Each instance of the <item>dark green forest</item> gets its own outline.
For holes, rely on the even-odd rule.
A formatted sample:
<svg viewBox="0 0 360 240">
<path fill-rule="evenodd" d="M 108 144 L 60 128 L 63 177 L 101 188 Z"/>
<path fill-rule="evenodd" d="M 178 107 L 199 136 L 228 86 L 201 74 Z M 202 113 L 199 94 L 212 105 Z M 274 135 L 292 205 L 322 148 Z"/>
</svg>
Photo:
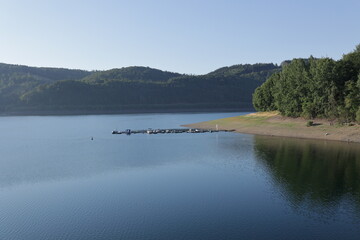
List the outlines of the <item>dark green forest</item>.
<svg viewBox="0 0 360 240">
<path fill-rule="evenodd" d="M 6 64 L 0 63 L 0 112 L 13 107 L 21 105 L 20 97 L 24 94 L 30 91 L 39 86 L 46 84 L 52 84 L 58 81 L 65 80 L 74 80 L 83 78 L 89 75 L 91 73 L 87 71 L 77 70 L 72 70 L 60 68 L 40 68 L 24 66 Z"/>
<path fill-rule="evenodd" d="M 146 110 L 159 110 L 164 109 L 181 110 L 232 109 L 236 110 L 247 109 L 252 109 L 252 94 L 257 87 L 264 83 L 266 79 L 274 73 L 280 71 L 280 67 L 273 64 L 236 65 L 222 68 L 204 75 L 189 75 L 163 71 L 146 67 L 129 67 L 104 71 L 88 71 L 50 68 L 39 68 L 5 64 L 0 64 L 0 112 L 5 113 L 20 113 L 45 112 L 50 111 L 54 112 L 69 111 L 77 112 L 96 111 L 118 112 L 129 110 L 141 111 Z"/>
<path fill-rule="evenodd" d="M 344 55 L 340 60 L 336 61 L 330 58 L 315 58 L 311 56 L 309 59 L 295 59 L 285 63 L 281 71 L 275 73 L 268 78 L 264 84 L 257 88 L 253 96 L 253 103 L 256 110 L 261 111 L 269 111 L 278 110 L 283 116 L 298 117 L 303 117 L 311 119 L 316 118 L 325 118 L 333 120 L 337 119 L 340 123 L 348 123 L 354 121 L 360 122 L 360 45 L 358 45 L 354 51 Z"/>
</svg>

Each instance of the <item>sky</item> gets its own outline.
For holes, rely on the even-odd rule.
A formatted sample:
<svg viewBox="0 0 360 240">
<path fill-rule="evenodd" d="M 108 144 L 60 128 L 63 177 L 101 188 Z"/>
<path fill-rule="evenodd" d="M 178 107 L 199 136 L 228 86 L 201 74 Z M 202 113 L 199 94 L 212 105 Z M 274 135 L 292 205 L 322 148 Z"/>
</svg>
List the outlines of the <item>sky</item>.
<svg viewBox="0 0 360 240">
<path fill-rule="evenodd" d="M 360 43 L 360 0 L 354 0 L 246 0 L 127 0 L 0 0 L 0 62 L 42 67 L 59 67 L 89 70 L 105 70 L 130 66 L 146 66 L 169 71 L 190 74 L 204 74 L 224 66 L 251 63 L 280 63 L 284 60 L 302 57 L 330 57 L 334 59 L 341 59 L 342 55 L 351 51 Z"/>
</svg>

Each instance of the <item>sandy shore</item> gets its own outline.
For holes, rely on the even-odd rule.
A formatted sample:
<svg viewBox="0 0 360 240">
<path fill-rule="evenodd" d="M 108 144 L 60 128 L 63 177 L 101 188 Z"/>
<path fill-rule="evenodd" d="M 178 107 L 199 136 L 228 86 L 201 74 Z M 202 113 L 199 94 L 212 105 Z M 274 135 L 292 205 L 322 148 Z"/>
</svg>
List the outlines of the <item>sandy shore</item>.
<svg viewBox="0 0 360 240">
<path fill-rule="evenodd" d="M 246 115 L 209 121 L 184 125 L 186 127 L 192 128 L 215 129 L 217 128 L 223 130 L 235 130 L 236 132 L 260 135 L 279 136 L 286 137 L 303 138 L 314 139 L 333 140 L 349 142 L 355 142 L 360 143 L 360 125 L 356 124 L 352 125 L 339 125 L 335 123 L 333 124 L 327 120 L 319 119 L 312 120 L 315 125 L 308 127 L 307 124 L 308 120 L 301 118 L 293 118 L 283 117 L 276 112 L 262 112 L 258 113 L 254 113 Z"/>
</svg>

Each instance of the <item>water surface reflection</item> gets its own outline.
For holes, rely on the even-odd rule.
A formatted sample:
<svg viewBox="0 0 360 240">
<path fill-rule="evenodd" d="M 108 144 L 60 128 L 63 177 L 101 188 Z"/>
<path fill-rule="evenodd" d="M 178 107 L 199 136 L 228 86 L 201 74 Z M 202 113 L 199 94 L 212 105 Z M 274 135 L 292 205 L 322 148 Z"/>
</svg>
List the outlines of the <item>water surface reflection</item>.
<svg viewBox="0 0 360 240">
<path fill-rule="evenodd" d="M 277 187 L 283 192 L 283 196 L 289 200 L 293 206 L 299 209 L 305 208 L 325 214 L 330 214 L 339 210 L 340 203 L 345 203 L 353 209 L 355 214 L 360 218 L 360 148 L 358 144 L 351 144 L 338 142 L 326 141 L 306 140 L 298 139 L 254 136 L 254 147 L 257 161 L 262 163 Z"/>
</svg>

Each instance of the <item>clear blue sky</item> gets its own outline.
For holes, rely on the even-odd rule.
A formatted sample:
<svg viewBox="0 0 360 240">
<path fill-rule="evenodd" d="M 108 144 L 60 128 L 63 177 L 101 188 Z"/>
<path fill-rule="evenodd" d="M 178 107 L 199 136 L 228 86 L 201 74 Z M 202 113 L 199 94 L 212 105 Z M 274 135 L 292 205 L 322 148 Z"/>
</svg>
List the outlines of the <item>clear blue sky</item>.
<svg viewBox="0 0 360 240">
<path fill-rule="evenodd" d="M 130 66 L 146 66 L 183 73 L 202 74 L 223 66 L 246 63 L 270 62 L 279 63 L 286 59 L 309 56 L 339 58 L 345 53 L 352 51 L 360 41 L 360 0 L 271 0 L 191 0 L 35 0 L 0 0 L 0 62 L 36 66 L 62 67 L 92 70 L 100 70 Z"/>
</svg>

